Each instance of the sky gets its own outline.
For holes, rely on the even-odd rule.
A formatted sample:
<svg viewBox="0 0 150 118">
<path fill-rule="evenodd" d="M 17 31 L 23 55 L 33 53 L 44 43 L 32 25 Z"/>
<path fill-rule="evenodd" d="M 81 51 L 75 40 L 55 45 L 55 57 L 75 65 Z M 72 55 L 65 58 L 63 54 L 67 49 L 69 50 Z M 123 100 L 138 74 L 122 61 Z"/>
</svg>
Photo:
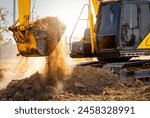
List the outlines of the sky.
<svg viewBox="0 0 150 118">
<path fill-rule="evenodd" d="M 88 0 L 31 0 L 31 11 L 33 7 L 33 3 L 35 2 L 35 6 L 34 13 L 37 13 L 33 16 L 36 17 L 37 17 L 37 15 L 41 18 L 47 16 L 57 16 L 67 27 L 65 34 L 68 36 L 72 34 L 71 33 L 73 30 L 73 28 L 78 18 L 82 8 L 84 4 L 88 2 Z M 12 25 L 13 23 L 13 0 L 0 0 L 0 7 L 2 7 L 6 8 L 6 10 L 10 12 L 10 13 L 7 18 L 8 20 L 8 25 Z M 83 35 L 84 30 L 86 27 L 87 21 L 80 21 L 75 31 L 77 34 L 81 35 L 81 34 Z M 87 18 L 87 14 L 82 16 L 84 17 L 82 18 Z M 16 9 L 16 15 L 17 13 L 17 7 Z M 17 0 L 16 1 L 17 3 Z M 16 16 L 17 18 L 17 15 Z"/>
</svg>

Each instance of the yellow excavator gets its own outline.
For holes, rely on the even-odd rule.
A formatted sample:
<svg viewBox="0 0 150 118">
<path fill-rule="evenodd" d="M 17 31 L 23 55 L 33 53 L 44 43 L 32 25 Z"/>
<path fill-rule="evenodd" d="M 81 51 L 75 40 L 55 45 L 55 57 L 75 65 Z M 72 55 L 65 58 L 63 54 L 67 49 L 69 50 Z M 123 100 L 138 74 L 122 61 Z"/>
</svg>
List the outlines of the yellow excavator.
<svg viewBox="0 0 150 118">
<path fill-rule="evenodd" d="M 73 58 L 79 58 L 96 57 L 101 63 L 97 66 L 113 71 L 113 72 L 126 77 L 139 78 L 145 78 L 150 77 L 150 60 L 138 60 L 132 61 L 128 59 L 135 57 L 146 55 L 150 55 L 150 0 L 88 0 L 88 20 L 89 28 L 86 29 L 83 37 L 80 41 L 72 42 L 70 56 Z M 47 50 L 46 45 L 48 42 L 45 33 L 42 31 L 31 31 L 32 26 L 30 24 L 30 0 L 18 0 L 18 5 L 19 17 L 17 21 L 9 28 L 13 33 L 14 38 L 17 44 L 18 49 L 20 54 L 27 57 L 34 56 L 47 56 Z M 96 22 L 94 22 L 94 17 L 96 18 Z"/>
<path fill-rule="evenodd" d="M 143 55 L 150 55 L 150 0 L 89 0 L 89 10 L 88 14 L 89 28 L 85 30 L 84 36 L 82 41 L 77 42 L 73 42 L 72 45 L 71 52 L 70 56 L 74 58 L 96 57 L 100 60 L 127 60 L 131 58 L 131 57 L 135 57 Z M 9 28 L 13 33 L 14 38 L 16 41 L 18 49 L 21 55 L 26 56 L 46 56 L 47 52 L 45 47 L 47 42 L 46 38 L 42 35 L 44 34 L 41 30 L 41 37 L 39 33 L 33 32 L 30 30 L 32 26 L 30 24 L 30 0 L 18 0 L 18 7 L 19 17 L 17 21 Z M 96 17 L 96 23 L 94 23 L 93 17 Z"/>
</svg>

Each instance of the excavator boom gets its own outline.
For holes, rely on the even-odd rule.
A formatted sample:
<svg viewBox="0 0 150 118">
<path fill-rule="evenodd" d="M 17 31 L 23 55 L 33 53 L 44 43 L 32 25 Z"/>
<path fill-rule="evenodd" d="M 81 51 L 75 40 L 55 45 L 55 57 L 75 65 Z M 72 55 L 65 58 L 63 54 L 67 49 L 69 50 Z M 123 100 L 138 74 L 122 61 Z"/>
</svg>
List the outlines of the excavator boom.
<svg viewBox="0 0 150 118">
<path fill-rule="evenodd" d="M 19 19 L 20 23 L 22 21 L 24 21 L 24 17 L 27 16 L 29 19 L 30 14 L 30 0 L 18 0 L 18 9 Z M 28 18 L 27 21 L 28 24 L 27 25 L 29 24 L 29 20 Z"/>
</svg>

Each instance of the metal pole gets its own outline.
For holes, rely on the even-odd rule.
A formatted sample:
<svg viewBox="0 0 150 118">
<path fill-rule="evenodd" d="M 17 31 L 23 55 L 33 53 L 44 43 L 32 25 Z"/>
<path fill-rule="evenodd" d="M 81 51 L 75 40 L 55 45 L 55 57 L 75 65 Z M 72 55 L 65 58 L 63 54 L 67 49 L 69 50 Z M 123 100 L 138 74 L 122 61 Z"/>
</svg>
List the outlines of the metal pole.
<svg viewBox="0 0 150 118">
<path fill-rule="evenodd" d="M 13 22 L 15 22 L 16 18 L 16 0 L 13 0 Z"/>
</svg>

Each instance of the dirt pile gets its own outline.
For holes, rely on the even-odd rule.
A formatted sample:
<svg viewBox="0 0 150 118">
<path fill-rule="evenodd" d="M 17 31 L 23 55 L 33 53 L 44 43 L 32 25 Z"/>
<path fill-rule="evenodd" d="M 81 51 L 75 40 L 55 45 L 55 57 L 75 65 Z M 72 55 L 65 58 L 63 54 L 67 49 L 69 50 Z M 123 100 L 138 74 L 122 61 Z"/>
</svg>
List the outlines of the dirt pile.
<svg viewBox="0 0 150 118">
<path fill-rule="evenodd" d="M 45 79 L 42 75 L 37 72 L 38 73 L 33 74 L 31 77 L 23 79 L 24 80 L 14 80 L 8 85 L 6 89 L 1 91 L 0 94 L 0 100 L 12 100 L 10 101 L 14 100 L 18 101 L 27 100 L 27 101 L 34 100 L 50 100 L 54 99 L 57 92 L 56 91 L 52 86 L 46 83 Z"/>
<path fill-rule="evenodd" d="M 95 95 L 96 94 L 90 94 L 86 95 L 78 94 L 68 93 L 66 92 L 58 97 L 57 100 L 66 101 L 66 100 L 69 101 L 67 100 L 76 101 L 92 101 L 90 100 L 95 101 L 115 101 L 113 100 L 118 101 L 150 101 L 150 87 L 149 85 L 145 85 L 145 86 L 134 87 L 128 88 L 117 89 L 111 88 L 105 88 L 103 92 L 99 94 Z"/>
<path fill-rule="evenodd" d="M 70 79 L 66 80 L 64 84 L 64 90 L 75 94 L 82 94 L 84 95 L 92 93 L 93 94 L 99 94 L 103 92 L 105 88 L 109 87 L 110 88 L 114 88 L 119 89 L 127 87 L 132 87 L 141 86 L 144 84 L 140 81 L 134 81 L 133 79 L 129 79 L 121 78 L 120 76 L 113 74 L 110 72 L 103 69 L 87 66 L 86 67 L 80 66 L 82 67 L 78 66 L 74 68 L 72 73 L 70 77 Z"/>
<path fill-rule="evenodd" d="M 115 75 L 110 72 L 99 68 L 91 67 L 88 66 L 84 67 L 83 67 L 78 66 L 74 68 L 72 73 L 70 77 L 66 80 L 64 82 L 64 94 L 59 96 L 59 100 L 150 100 L 150 84 L 147 84 L 139 80 L 123 78 L 117 75 Z"/>
</svg>

